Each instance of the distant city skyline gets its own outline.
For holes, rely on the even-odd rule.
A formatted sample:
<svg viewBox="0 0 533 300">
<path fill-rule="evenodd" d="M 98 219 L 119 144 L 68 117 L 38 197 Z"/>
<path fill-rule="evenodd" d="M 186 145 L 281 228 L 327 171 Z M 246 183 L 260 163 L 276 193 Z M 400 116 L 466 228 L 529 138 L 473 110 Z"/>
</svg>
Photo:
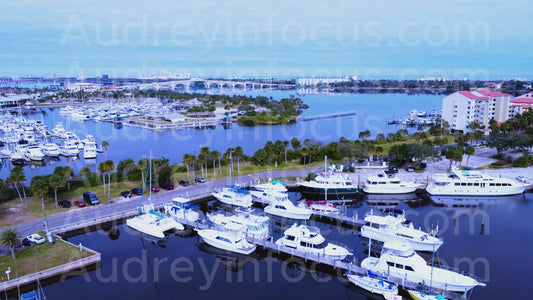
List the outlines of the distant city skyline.
<svg viewBox="0 0 533 300">
<path fill-rule="evenodd" d="M 107 74 L 111 77 L 138 77 L 156 69 L 175 74 L 191 74 L 195 77 L 274 77 L 278 78 L 355 76 L 360 79 L 409 79 L 432 78 L 498 80 L 504 78 L 525 78 L 529 80 L 533 77 L 533 56 L 529 53 L 533 45 L 532 6 L 526 0 L 496 1 L 453 0 L 449 1 L 342 1 L 307 1 L 303 3 L 276 0 L 263 2 L 243 1 L 152 1 L 135 3 L 119 0 L 110 3 L 98 0 L 89 4 L 54 0 L 4 3 L 0 15 L 0 32 L 2 39 L 0 50 L 0 76 L 30 76 L 94 77 Z"/>
</svg>

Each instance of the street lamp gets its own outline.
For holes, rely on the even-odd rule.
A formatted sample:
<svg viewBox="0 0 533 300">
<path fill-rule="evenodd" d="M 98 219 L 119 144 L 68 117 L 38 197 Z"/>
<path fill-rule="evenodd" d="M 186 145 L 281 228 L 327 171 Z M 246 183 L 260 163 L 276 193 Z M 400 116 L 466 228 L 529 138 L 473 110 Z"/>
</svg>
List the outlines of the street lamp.
<svg viewBox="0 0 533 300">
<path fill-rule="evenodd" d="M 7 269 L 5 272 L 8 278 L 8 282 L 10 279 L 10 277 L 11 269 L 12 268 L 8 267 L 8 271 Z"/>
</svg>

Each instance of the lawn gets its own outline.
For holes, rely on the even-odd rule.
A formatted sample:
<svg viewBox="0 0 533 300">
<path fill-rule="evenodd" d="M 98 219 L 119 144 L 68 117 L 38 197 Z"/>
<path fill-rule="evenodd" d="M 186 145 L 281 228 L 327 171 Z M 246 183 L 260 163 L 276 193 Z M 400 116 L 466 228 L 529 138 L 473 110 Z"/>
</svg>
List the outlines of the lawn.
<svg viewBox="0 0 533 300">
<path fill-rule="evenodd" d="M 10 266 L 11 270 L 10 278 L 20 277 L 25 275 L 55 267 L 87 257 L 94 255 L 95 254 L 84 250 L 81 252 L 79 248 L 57 239 L 53 244 L 46 242 L 42 244 L 33 246 L 16 252 L 16 260 L 14 261 L 10 252 L 0 258 L 0 270 L 3 274 Z M 2 281 L 7 281 L 7 277 L 2 275 Z M 43 237 L 44 233 L 40 233 Z"/>
</svg>

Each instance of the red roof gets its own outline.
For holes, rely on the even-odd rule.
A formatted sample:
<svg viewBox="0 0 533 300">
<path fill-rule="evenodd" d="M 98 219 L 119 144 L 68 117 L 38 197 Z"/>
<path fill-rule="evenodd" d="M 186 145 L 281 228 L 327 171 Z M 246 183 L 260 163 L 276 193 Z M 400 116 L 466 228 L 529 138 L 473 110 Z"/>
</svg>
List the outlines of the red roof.
<svg viewBox="0 0 533 300">
<path fill-rule="evenodd" d="M 475 95 L 472 93 L 468 91 L 459 91 L 457 92 L 468 98 L 474 100 L 487 99 L 487 97 L 482 97 Z"/>
<path fill-rule="evenodd" d="M 475 93 L 478 93 L 484 96 L 490 97 L 494 97 L 509 96 L 509 94 L 499 93 L 501 92 L 496 92 L 488 90 L 476 90 Z"/>
</svg>

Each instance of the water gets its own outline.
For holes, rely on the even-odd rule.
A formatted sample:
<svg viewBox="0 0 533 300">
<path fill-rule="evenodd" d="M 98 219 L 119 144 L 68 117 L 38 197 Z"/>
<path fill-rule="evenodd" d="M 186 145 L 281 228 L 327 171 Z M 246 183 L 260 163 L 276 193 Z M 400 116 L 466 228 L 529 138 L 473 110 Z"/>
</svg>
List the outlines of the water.
<svg viewBox="0 0 533 300">
<path fill-rule="evenodd" d="M 194 232 L 186 236 L 170 236 L 160 245 L 142 237 L 124 225 L 118 225 L 119 239 L 112 240 L 105 231 L 92 232 L 68 238 L 73 244 L 81 243 L 102 253 L 102 268 L 46 287 L 44 291 L 49 299 L 60 299 L 67 295 L 71 298 L 86 299 L 174 299 L 178 297 L 188 299 L 211 299 L 215 298 L 232 299 L 287 299 L 291 298 L 304 299 L 368 299 L 368 294 L 348 283 L 342 276 L 341 271 L 335 272 L 283 256 L 279 257 L 265 251 L 258 251 L 249 257 L 238 257 L 219 251 L 200 242 Z M 531 203 L 533 195 L 529 194 L 525 198 L 521 196 L 490 198 L 437 198 L 432 201 L 426 197 L 399 201 L 397 208 L 404 209 L 409 220 L 426 230 L 438 224 L 444 243 L 435 256 L 436 261 L 470 272 L 487 280 L 487 287 L 475 287 L 470 299 L 527 299 L 530 294 L 527 283 L 530 278 L 528 270 L 531 248 L 527 243 L 533 232 L 530 221 L 533 210 Z M 366 257 L 364 243 L 359 243 L 358 231 L 318 222 L 310 221 L 311 225 L 318 226 L 328 241 L 339 241 L 355 250 L 357 263 Z M 349 205 L 348 213 L 362 216 L 371 209 L 380 209 L 363 201 L 357 201 Z M 425 258 L 431 262 L 431 255 L 425 254 Z M 274 234 L 277 238 L 281 233 L 279 229 Z"/>
<path fill-rule="evenodd" d="M 357 139 L 360 131 L 369 130 L 374 138 L 379 133 L 395 132 L 400 128 L 396 126 L 387 126 L 387 119 L 403 117 L 413 109 L 429 111 L 440 110 L 442 96 L 430 95 L 384 94 L 335 94 L 331 95 L 320 94 L 303 96 L 304 103 L 309 104 L 309 109 L 303 111 L 303 116 L 312 116 L 336 112 L 357 111 L 357 115 L 344 117 L 301 122 L 294 124 L 274 126 L 258 126 L 250 127 L 233 124 L 229 130 L 220 125 L 212 129 L 192 129 L 165 131 L 156 131 L 126 126 L 119 129 L 112 124 L 89 121 L 85 122 L 74 121 L 59 115 L 59 109 L 45 109 L 45 114 L 35 114 L 27 117 L 40 120 L 51 129 L 59 122 L 62 122 L 66 130 L 74 131 L 82 140 L 87 134 L 92 134 L 98 142 L 108 141 L 110 146 L 106 154 L 99 154 L 96 160 L 85 161 L 83 158 L 66 160 L 63 156 L 59 161 L 48 161 L 46 167 L 31 165 L 25 167 L 26 176 L 29 180 L 32 176 L 50 174 L 56 166 L 70 165 L 76 173 L 87 164 L 95 172 L 99 163 L 109 158 L 117 163 L 127 158 L 137 161 L 142 158 L 146 158 L 151 148 L 155 158 L 164 157 L 169 159 L 171 163 L 182 163 L 182 155 L 198 153 L 201 147 L 207 146 L 212 150 L 223 152 L 230 147 L 242 146 L 245 154 L 251 156 L 268 141 L 289 140 L 296 136 L 302 143 L 305 139 L 312 139 L 325 145 L 332 141 L 338 141 L 341 136 L 351 139 Z M 250 91 L 245 93 L 251 95 L 263 95 L 277 99 L 291 95 L 294 91 Z M 0 170 L 0 179 L 9 176 L 9 168 L 5 166 Z"/>
</svg>

